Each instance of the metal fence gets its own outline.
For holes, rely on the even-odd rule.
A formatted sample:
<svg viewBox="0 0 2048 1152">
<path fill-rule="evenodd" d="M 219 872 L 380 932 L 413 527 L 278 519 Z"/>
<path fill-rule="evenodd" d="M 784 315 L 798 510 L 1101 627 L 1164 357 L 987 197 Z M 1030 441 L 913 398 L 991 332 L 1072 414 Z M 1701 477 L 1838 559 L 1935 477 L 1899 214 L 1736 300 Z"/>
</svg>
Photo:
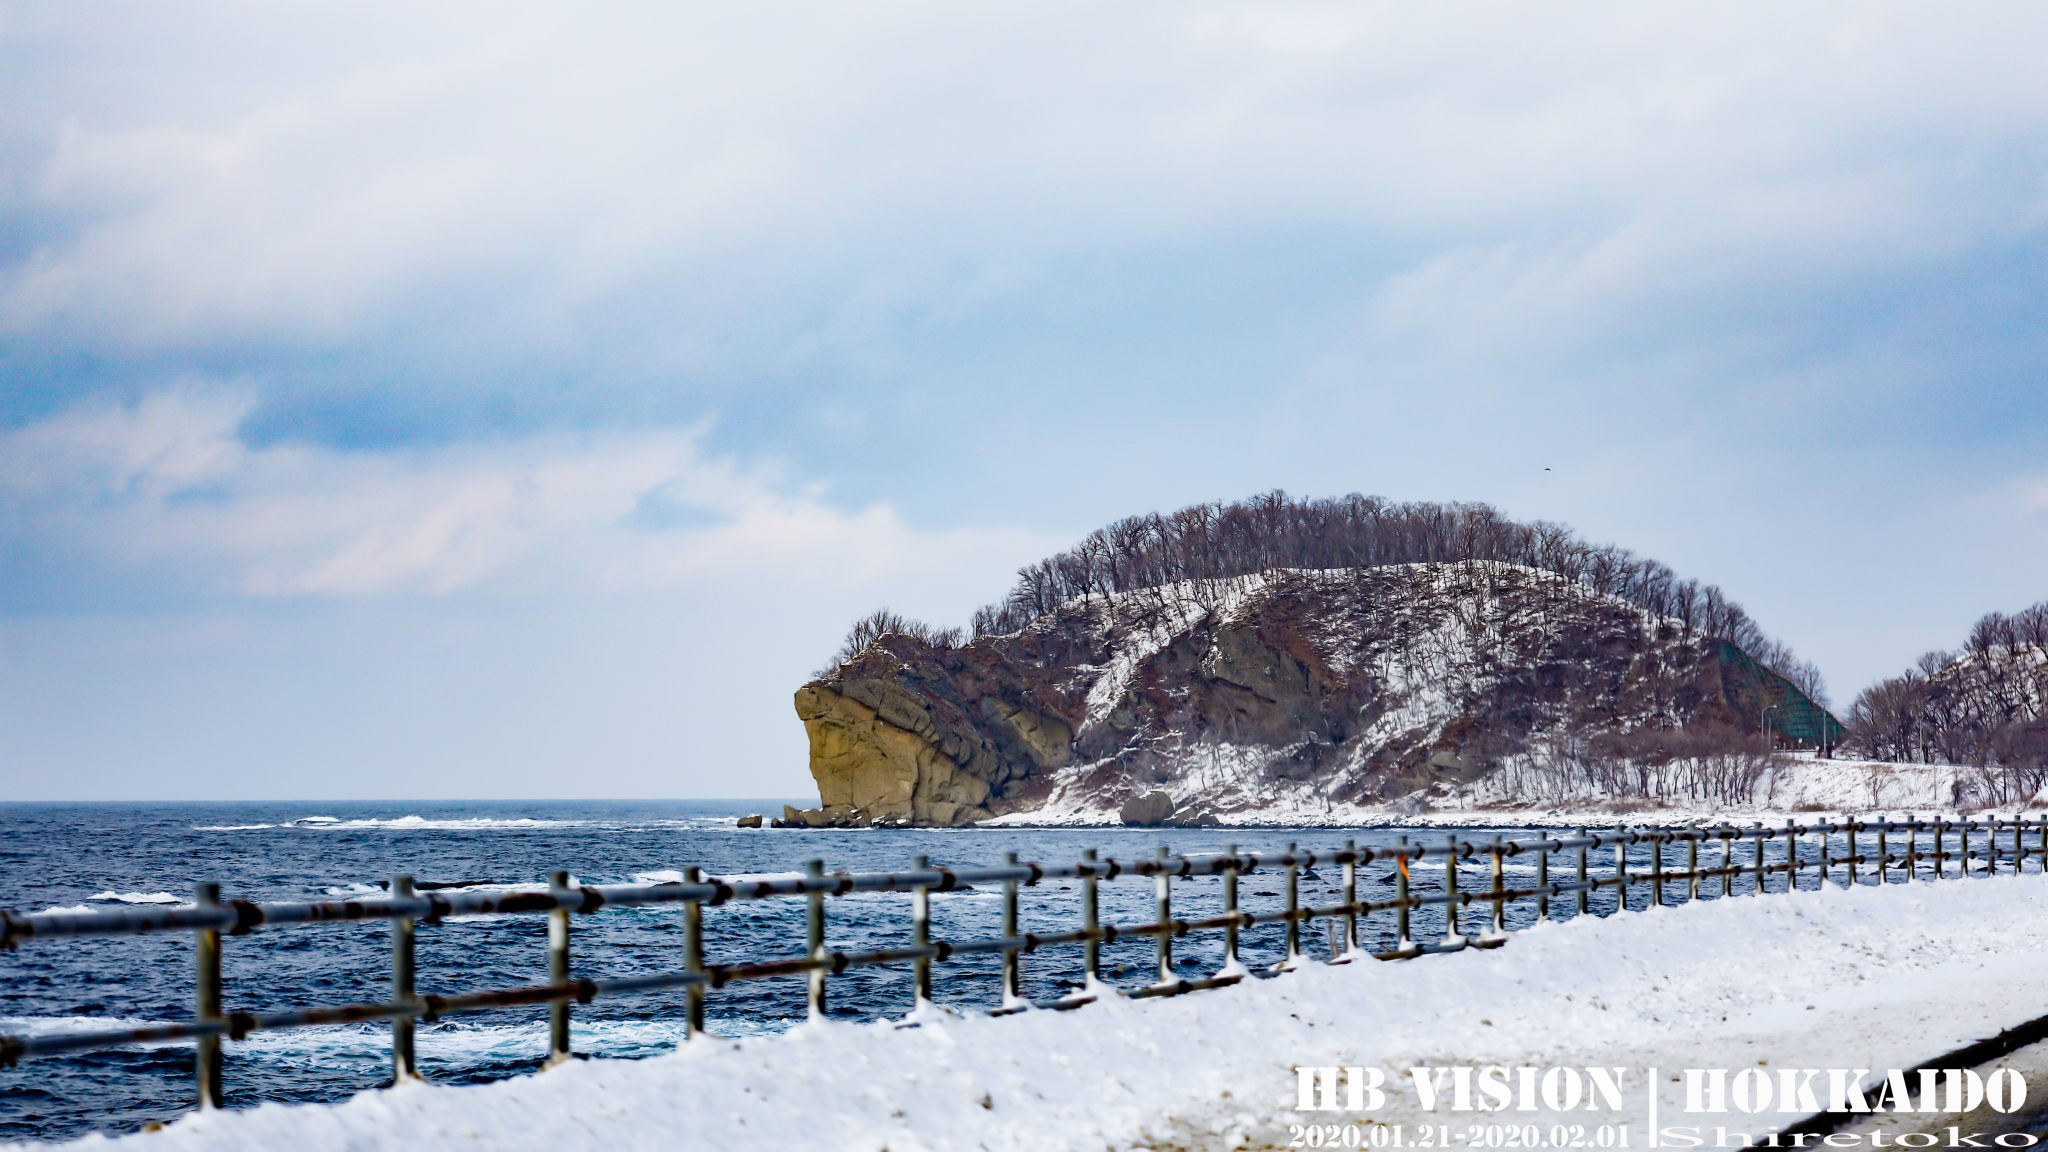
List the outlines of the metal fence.
<svg viewBox="0 0 2048 1152">
<path fill-rule="evenodd" d="M 707 993 L 741 981 L 803 976 L 812 1017 L 824 1014 L 832 977 L 855 967 L 909 964 L 911 1004 L 930 1002 L 932 964 L 996 953 L 1001 963 L 997 1015 L 1033 1009 L 1072 1009 L 1106 996 L 1157 997 L 1222 987 L 1318 961 L 1303 949 L 1304 927 L 1323 919 L 1332 936 L 1328 963 L 1401 959 L 1505 944 L 1511 904 L 1533 900 L 1535 921 L 1594 911 L 1594 893 L 1612 888 L 1618 912 L 1640 891 L 1644 906 L 1745 894 L 1798 889 L 1810 873 L 1813 886 L 2020 873 L 2028 857 L 2048 872 L 2048 818 L 1921 820 L 1639 829 L 1474 843 L 1451 833 L 1442 844 L 1399 844 L 1270 854 L 1171 855 L 1122 861 L 1087 852 L 1072 865 L 1019 862 L 1013 852 L 998 867 L 934 868 L 924 856 L 900 873 L 830 873 L 815 859 L 797 879 L 724 880 L 687 868 L 682 881 L 645 886 L 570 886 L 567 872 L 556 871 L 547 891 L 415 893 L 411 876 L 398 876 L 384 898 L 300 903 L 221 902 L 217 884 L 199 883 L 193 906 L 96 912 L 0 913 L 0 948 L 54 938 L 170 932 L 193 932 L 197 967 L 195 1019 L 159 1026 L 26 1037 L 0 1035 L 0 1064 L 58 1053 L 188 1039 L 196 1040 L 198 1103 L 203 1110 L 222 1104 L 221 1043 L 259 1031 L 390 1019 L 394 1078 L 415 1078 L 413 1024 L 457 1013 L 547 1004 L 551 1064 L 569 1059 L 571 1005 L 605 997 L 682 988 L 688 1034 L 703 1032 Z M 392 997 L 387 1001 L 264 1014 L 222 1011 L 222 938 L 271 927 L 336 921 L 386 921 L 392 940 Z M 422 994 L 414 986 L 414 925 L 476 913 L 546 915 L 548 984 L 450 995 Z M 684 922 L 682 970 L 612 980 L 574 979 L 571 970 L 572 919 L 608 907 L 680 906 Z M 705 964 L 703 909 L 709 905 L 796 897 L 806 900 L 806 947 L 801 955 L 737 964 Z M 858 953 L 826 948 L 827 896 L 884 892 L 911 893 L 910 945 Z M 1003 904 L 1001 936 L 957 941 L 932 939 L 930 893 L 1000 884 Z M 1080 925 L 1050 934 L 1021 931 L 1018 890 L 1049 880 L 1075 880 L 1081 885 Z M 1044 948 L 1080 947 L 1086 982 L 1068 996 L 1034 1001 L 1024 996 L 1023 957 Z M 1104 924 L 1099 917 L 1098 885 L 1131 876 L 1153 879 L 1158 917 L 1147 924 Z M 1158 979 L 1139 988 L 1117 988 L 1102 980 L 1100 949 L 1122 938 L 1153 939 Z M 1175 938 L 1212 931 L 1222 935 L 1224 964 L 1214 975 L 1190 980 L 1176 973 Z M 1199 920 L 1174 918 L 1174 880 L 1198 876 L 1222 878 L 1222 912 Z M 1238 961 L 1239 932 L 1267 923 L 1285 926 L 1284 960 L 1254 972 Z M 1285 874 L 1284 906 L 1255 912 L 1240 906 L 1238 879 L 1262 871 Z M 1321 908 L 1302 905 L 1301 875 L 1319 865 L 1342 867 L 1342 902 Z M 1395 865 L 1393 899 L 1359 900 L 1358 868 L 1376 861 Z M 1412 891 L 1409 863 L 1433 858 L 1443 862 L 1443 884 L 1435 891 Z M 1393 916 L 1392 948 L 1366 950 L 1360 924 L 1383 913 Z M 1420 942 L 1411 935 L 1411 917 L 1429 906 L 1441 906 L 1443 936 Z M 1534 886 L 1507 888 L 1504 861 L 1533 856 Z M 1487 871 L 1482 886 L 1460 888 L 1462 861 L 1480 861 Z M 1649 869 L 1631 868 L 1629 850 L 1648 847 Z M 1683 868 L 1665 867 L 1672 851 L 1684 852 Z M 1601 866 L 1593 855 L 1610 849 L 1613 862 Z"/>
</svg>

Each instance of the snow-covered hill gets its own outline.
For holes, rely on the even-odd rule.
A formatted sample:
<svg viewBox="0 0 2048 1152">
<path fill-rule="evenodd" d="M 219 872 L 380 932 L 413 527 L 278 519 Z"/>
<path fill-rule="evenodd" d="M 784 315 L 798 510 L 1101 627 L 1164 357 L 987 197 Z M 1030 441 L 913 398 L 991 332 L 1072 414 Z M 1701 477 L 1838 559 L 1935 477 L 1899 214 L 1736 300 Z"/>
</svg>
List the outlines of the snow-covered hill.
<svg viewBox="0 0 2048 1152">
<path fill-rule="evenodd" d="M 1073 599 L 1017 632 L 950 648 L 891 633 L 797 694 L 797 709 L 809 729 L 825 819 L 957 823 L 993 818 L 1054 822 L 1113 819 L 1128 800 L 1164 791 L 1184 821 L 1270 822 L 1382 813 L 1397 817 L 1482 802 L 1562 803 L 1591 795 L 1624 802 L 1673 793 L 1704 799 L 1749 799 L 1774 767 L 1761 736 L 1806 732 L 1818 743 L 1840 727 L 1793 686 L 1727 643 L 1545 570 L 1496 562 L 1470 562 L 1288 571 Z"/>
</svg>

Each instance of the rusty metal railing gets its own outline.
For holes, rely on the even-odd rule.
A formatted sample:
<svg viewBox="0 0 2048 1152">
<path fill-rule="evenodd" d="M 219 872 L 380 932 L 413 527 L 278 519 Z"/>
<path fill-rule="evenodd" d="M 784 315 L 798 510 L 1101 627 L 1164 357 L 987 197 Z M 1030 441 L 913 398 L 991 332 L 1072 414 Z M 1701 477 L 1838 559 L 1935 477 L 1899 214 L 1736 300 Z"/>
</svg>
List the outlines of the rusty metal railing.
<svg viewBox="0 0 2048 1152">
<path fill-rule="evenodd" d="M 1877 884 L 1956 876 L 2020 874 L 2029 858 L 2048 872 L 2048 819 L 1850 821 L 1839 823 L 1627 829 L 1511 841 L 1471 842 L 1449 834 L 1442 845 L 1398 844 L 1270 854 L 1170 855 L 1121 861 L 1086 852 L 1078 863 L 1059 865 L 1019 862 L 1013 852 L 994 867 L 948 869 L 919 856 L 910 872 L 830 873 L 815 859 L 799 878 L 737 881 L 706 877 L 694 866 L 677 882 L 638 886 L 570 886 L 567 872 L 553 872 L 546 891 L 416 893 L 411 876 L 396 876 L 384 898 L 300 903 L 221 902 L 216 884 L 199 883 L 192 906 L 88 912 L 0 913 L 0 948 L 63 937 L 193 932 L 197 970 L 194 1020 L 136 1028 L 31 1036 L 0 1035 L 0 1065 L 60 1053 L 184 1039 L 195 1040 L 199 1108 L 222 1106 L 221 1043 L 260 1031 L 390 1019 L 394 1079 L 417 1078 L 412 1024 L 459 1013 L 547 1004 L 551 1065 L 570 1058 L 571 1005 L 608 997 L 684 988 L 686 1036 L 704 1032 L 706 993 L 738 982 L 803 975 L 811 1017 L 825 1013 L 830 978 L 853 968 L 910 963 L 913 1007 L 931 1000 L 931 965 L 973 955 L 1000 955 L 1000 1000 L 990 1014 L 1073 1009 L 1110 995 L 1138 998 L 1177 995 L 1282 973 L 1308 962 L 1301 927 L 1321 919 L 1331 928 L 1331 964 L 1400 959 L 1503 945 L 1509 937 L 1506 909 L 1516 901 L 1535 900 L 1537 922 L 1554 919 L 1553 901 L 1574 896 L 1578 915 L 1589 914 L 1593 892 L 1615 889 L 1615 912 L 1628 910 L 1632 888 L 1646 886 L 1645 907 L 1664 905 L 1674 884 L 1686 902 L 1714 896 L 1702 883 L 1719 878 L 1719 898 L 1733 897 L 1745 876 L 1751 895 L 1766 893 L 1772 873 L 1783 874 L 1783 892 L 1798 889 L 1804 869 L 1817 869 L 1816 885 L 1865 883 L 1860 866 L 1873 866 Z M 222 940 L 272 926 L 384 920 L 392 927 L 392 998 L 387 1001 L 265 1014 L 222 1011 Z M 548 984 L 453 995 L 419 994 L 414 987 L 414 925 L 478 914 L 539 914 L 548 917 Z M 571 970 L 572 918 L 605 908 L 680 905 L 685 913 L 682 970 L 608 980 L 576 979 Z M 806 950 L 799 956 L 735 964 L 705 964 L 702 909 L 729 903 L 800 896 L 806 900 Z M 849 953 L 826 947 L 827 897 L 880 892 L 911 893 L 911 944 Z M 932 939 L 929 894 L 986 884 L 1001 885 L 1002 935 L 958 942 Z M 1081 927 L 1051 934 L 1021 931 L 1018 890 L 1049 880 L 1077 880 L 1081 886 Z M 1081 944 L 1085 982 L 1073 994 L 1036 1002 L 1025 997 L 1022 956 L 1042 948 Z M 1158 904 L 1154 922 L 1124 925 L 1100 923 L 1098 884 L 1127 876 L 1153 878 Z M 1140 988 L 1117 988 L 1102 980 L 1101 946 L 1147 935 L 1155 942 L 1158 979 Z M 1175 972 L 1173 938 L 1210 930 L 1223 933 L 1223 966 L 1214 975 L 1190 980 Z M 1223 913 L 1199 919 L 1173 918 L 1173 880 L 1197 876 L 1221 877 Z M 1262 971 L 1247 969 L 1238 956 L 1241 931 L 1267 923 L 1285 925 L 1284 959 Z M 1240 907 L 1238 878 L 1273 869 L 1285 875 L 1285 906 L 1274 912 Z M 1303 871 L 1340 864 L 1342 903 L 1317 908 L 1300 902 Z M 1393 863 L 1396 892 L 1391 900 L 1359 900 L 1358 867 L 1375 862 Z M 1394 948 L 1365 951 L 1360 920 L 1387 911 L 1395 914 Z M 1411 937 L 1411 914 L 1434 904 L 1444 907 L 1444 937 L 1421 943 Z M 1445 862 L 1441 891 L 1413 892 L 1408 864 L 1430 858 Z M 1504 861 L 1527 854 L 1535 858 L 1536 886 L 1507 888 Z M 1480 891 L 1459 889 L 1459 862 L 1486 859 L 1489 885 Z M 1551 880 L 1551 858 L 1568 852 L 1576 878 Z M 1593 875 L 1590 853 L 1613 848 L 1611 875 Z M 1650 870 L 1631 871 L 1627 850 L 1650 848 Z M 1684 844 L 1686 867 L 1666 870 L 1665 848 Z M 1486 905 L 1483 923 L 1461 924 L 1461 909 Z M 1767 861 L 1766 842 L 1783 838 L 1782 859 Z M 1864 855 L 1858 840 L 1875 835 L 1875 856 Z M 1832 855 L 1831 837 L 1842 837 L 1847 854 Z M 1807 836 L 1820 838 L 1806 857 L 1800 851 Z"/>
</svg>

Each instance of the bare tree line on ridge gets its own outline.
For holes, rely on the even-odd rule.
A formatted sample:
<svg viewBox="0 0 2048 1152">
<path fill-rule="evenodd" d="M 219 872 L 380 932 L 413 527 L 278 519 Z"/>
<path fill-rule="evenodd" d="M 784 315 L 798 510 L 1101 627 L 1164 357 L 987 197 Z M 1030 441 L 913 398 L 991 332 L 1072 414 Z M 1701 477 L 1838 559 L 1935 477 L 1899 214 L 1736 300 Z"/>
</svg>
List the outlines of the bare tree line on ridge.
<svg viewBox="0 0 2048 1152">
<path fill-rule="evenodd" d="M 1845 720 L 1855 747 L 1873 759 L 1971 766 L 1979 770 L 1971 784 L 1987 804 L 2025 801 L 2048 785 L 2048 601 L 2009 615 L 1993 612 L 1978 620 L 1959 651 L 1929 651 L 1903 673 L 1868 687 L 1856 698 Z"/>
<path fill-rule="evenodd" d="M 1325 570 L 1480 560 L 1521 565 L 1555 574 L 1600 595 L 1613 596 L 1656 616 L 1677 620 L 1683 630 L 1731 641 L 1825 707 L 1825 686 L 1817 669 L 1761 630 L 1742 608 L 1713 585 L 1681 579 L 1664 564 L 1616 546 L 1589 544 L 1563 525 L 1542 521 L 1519 522 L 1482 503 L 1395 502 L 1357 494 L 1328 499 L 1295 499 L 1276 489 L 1246 500 L 1191 505 L 1176 512 L 1129 517 L 1092 532 L 1072 548 L 1022 569 L 1007 596 L 974 612 L 967 630 L 932 628 L 883 609 L 856 623 L 831 666 L 847 660 L 883 631 L 901 631 L 940 646 L 956 646 L 969 638 L 1017 632 L 1071 600 L 1149 591 L 1165 606 L 1208 606 L 1239 582 L 1281 569 Z"/>
</svg>

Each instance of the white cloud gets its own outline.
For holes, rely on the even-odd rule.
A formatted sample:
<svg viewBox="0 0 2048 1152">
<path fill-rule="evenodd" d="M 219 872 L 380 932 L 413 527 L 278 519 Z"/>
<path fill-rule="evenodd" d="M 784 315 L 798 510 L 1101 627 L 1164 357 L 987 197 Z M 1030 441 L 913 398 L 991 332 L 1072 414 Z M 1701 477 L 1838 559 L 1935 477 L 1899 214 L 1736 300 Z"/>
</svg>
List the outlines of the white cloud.
<svg viewBox="0 0 2048 1152">
<path fill-rule="evenodd" d="M 198 389 L 156 391 L 134 405 L 88 404 L 0 437 L 0 500 L 13 505 L 44 548 L 159 576 L 208 572 L 228 591 L 263 596 L 451 593 L 471 589 L 630 590 L 671 586 L 690 579 L 765 576 L 794 583 L 815 576 L 860 583 L 937 569 L 987 576 L 991 556 L 1019 564 L 1045 542 L 1027 533 L 998 530 L 917 531 L 882 504 L 847 513 L 775 472 L 705 453 L 703 426 L 545 436 L 426 449 L 349 452 L 297 445 L 249 447 L 236 430 L 253 402 L 248 394 Z"/>
<path fill-rule="evenodd" d="M 54 120 L 17 119 L 16 146 L 48 152 L 34 195 L 80 227 L 48 238 L 0 278 L 0 321 L 18 335 L 64 331 L 81 342 L 120 349 L 171 349 L 274 338 L 323 346 L 448 308 L 533 346 L 570 338 L 589 309 L 650 281 L 674 285 L 684 345 L 722 319 L 754 325 L 753 301 L 813 292 L 845 298 L 930 265 L 995 266 L 1254 234 L 1277 223 L 1423 248 L 1419 270 L 1509 243 L 1537 253 L 1557 238 L 1595 255 L 1624 234 L 1634 255 L 1608 293 L 1567 293 L 1574 306 L 1608 308 L 1650 280 L 1673 290 L 1784 267 L 1788 250 L 1835 268 L 1951 250 L 2040 215 L 2039 171 L 2002 172 L 2008 152 L 2038 143 L 2048 118 L 2048 81 L 2028 53 L 2048 22 L 2039 8 L 1754 3 L 1648 10 L 1619 3 L 1523 10 L 1456 4 L 951 5 L 909 2 L 784 10 L 619 4 L 596 13 L 525 4 L 457 5 L 378 20 L 355 7 L 180 9 L 169 50 L 128 58 L 84 31 L 40 74 L 52 95 L 82 110 Z M 952 277 L 930 283 L 871 324 L 948 302 Z M 780 333 L 747 354 L 772 359 Z"/>
</svg>

